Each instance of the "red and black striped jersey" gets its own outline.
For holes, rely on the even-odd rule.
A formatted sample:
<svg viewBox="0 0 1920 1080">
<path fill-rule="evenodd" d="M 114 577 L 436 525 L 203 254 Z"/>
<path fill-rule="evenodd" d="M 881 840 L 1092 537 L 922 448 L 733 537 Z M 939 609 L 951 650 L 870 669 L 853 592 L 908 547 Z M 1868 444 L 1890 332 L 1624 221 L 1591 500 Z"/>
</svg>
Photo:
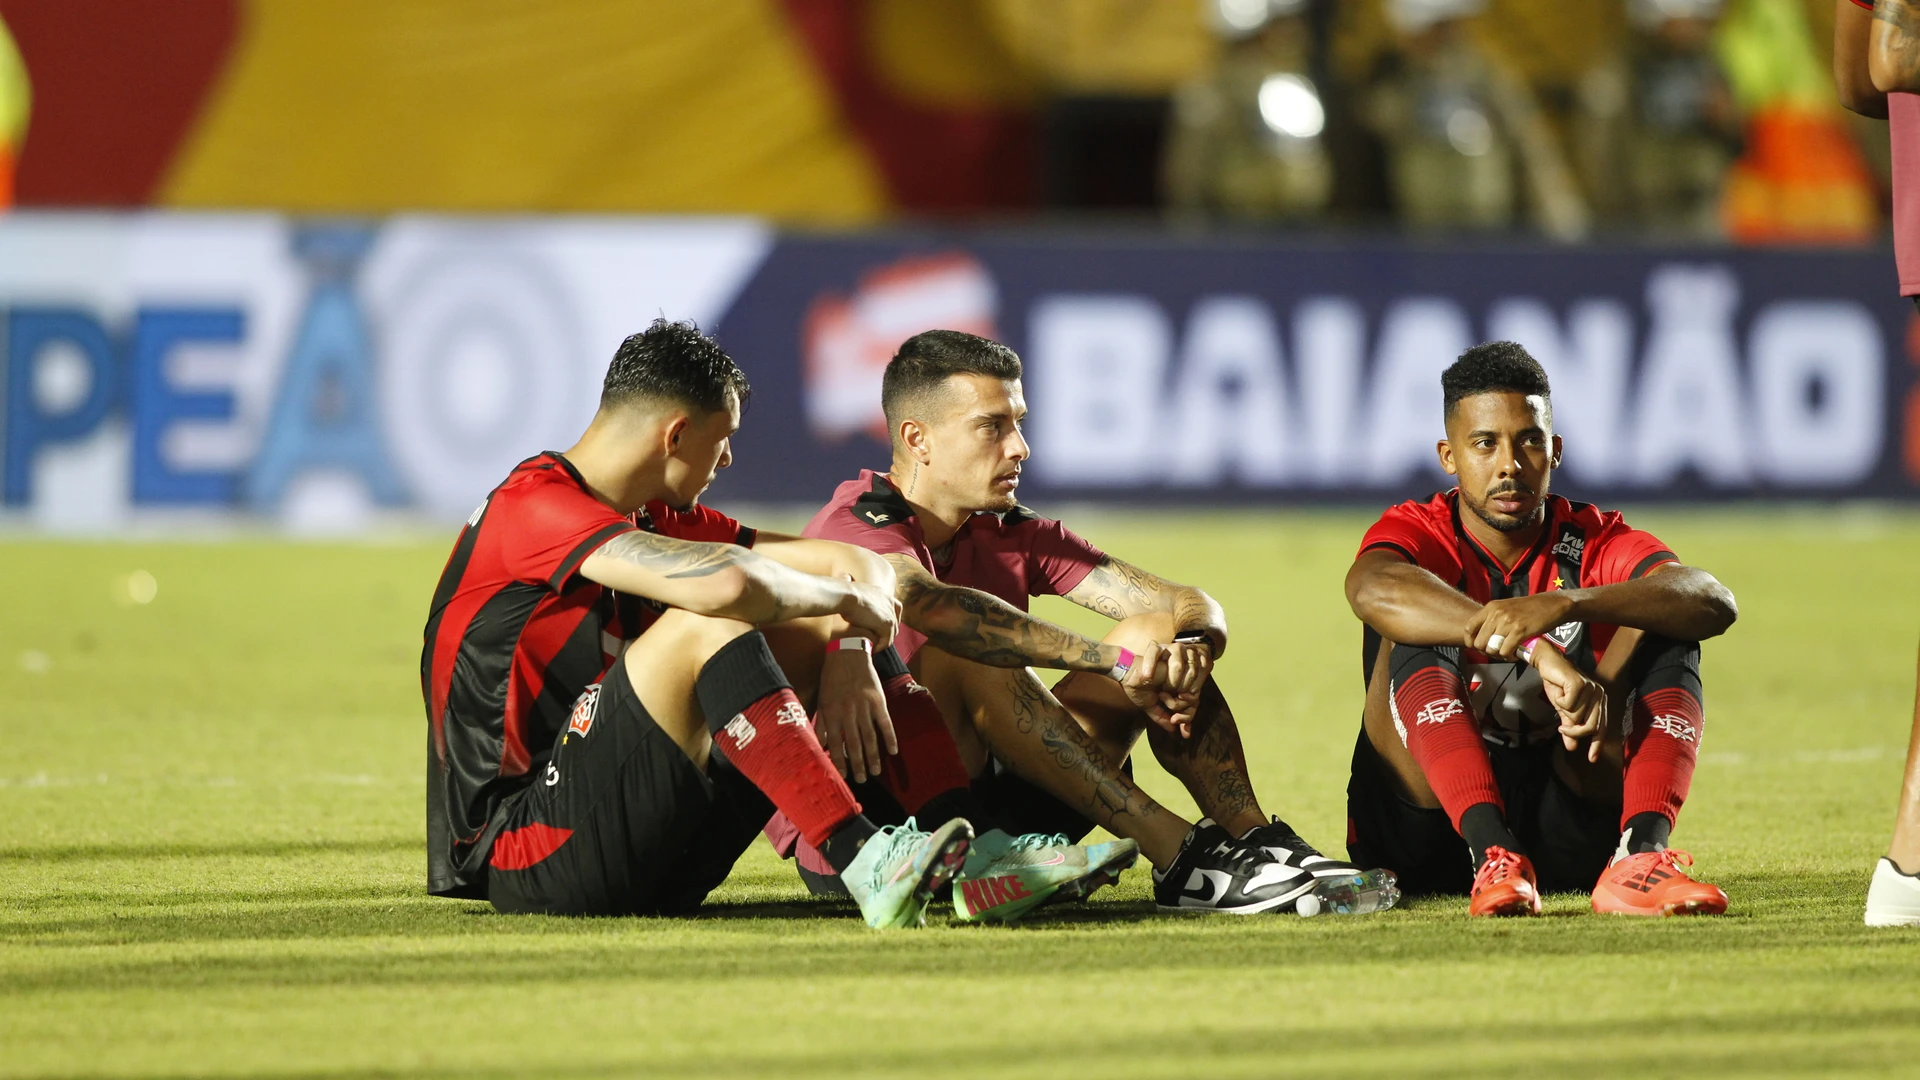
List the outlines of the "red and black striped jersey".
<svg viewBox="0 0 1920 1080">
<path fill-rule="evenodd" d="M 1538 539 L 1511 568 L 1502 564 L 1464 526 L 1457 487 L 1423 502 L 1406 502 L 1390 508 L 1365 534 L 1359 551 L 1389 550 L 1429 571 L 1478 603 L 1536 594 L 1556 589 L 1598 587 L 1634 579 L 1677 558 L 1655 535 L 1629 527 L 1620 514 L 1551 495 L 1546 501 L 1546 521 Z M 1528 665 L 1511 664 L 1466 648 L 1461 659 L 1471 706 L 1486 740 L 1511 745 L 1551 739 L 1555 721 L 1536 674 Z M 1570 621 L 1547 633 L 1582 670 L 1592 673 L 1618 630 L 1617 626 Z M 1370 626 L 1363 631 L 1362 680 L 1370 679 L 1382 639 Z"/>
<path fill-rule="evenodd" d="M 1550 495 L 1545 504 L 1546 522 L 1537 541 L 1512 568 L 1505 567 L 1464 527 L 1457 487 L 1423 502 L 1407 502 L 1389 508 L 1364 536 L 1359 553 L 1387 548 L 1436 575 L 1478 603 L 1540 593 L 1554 589 L 1596 587 L 1638 578 L 1658 566 L 1678 559 L 1657 536 L 1630 527 L 1619 513 Z M 1551 635 L 1572 654 L 1582 644 L 1596 656 L 1603 654 L 1617 627 L 1606 625 L 1567 624 Z"/>
<path fill-rule="evenodd" d="M 568 460 L 550 451 L 524 461 L 488 496 L 463 527 L 437 586 L 424 633 L 421 679 L 429 726 L 426 794 L 430 893 L 484 898 L 486 858 L 507 797 L 527 786 L 543 767 L 577 697 L 605 671 L 627 642 L 650 626 L 665 606 L 645 598 L 620 595 L 577 574 L 581 562 L 610 539 L 638 528 L 682 539 L 751 544 L 755 533 L 727 516 L 698 505 L 680 511 L 656 502 L 627 517 L 596 499 Z"/>
</svg>

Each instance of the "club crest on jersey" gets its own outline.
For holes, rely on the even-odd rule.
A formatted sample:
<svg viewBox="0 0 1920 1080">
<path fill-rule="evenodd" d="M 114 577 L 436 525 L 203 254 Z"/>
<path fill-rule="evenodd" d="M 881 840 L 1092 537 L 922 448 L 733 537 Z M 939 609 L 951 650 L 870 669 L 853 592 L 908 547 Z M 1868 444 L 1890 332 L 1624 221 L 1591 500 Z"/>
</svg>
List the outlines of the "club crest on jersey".
<svg viewBox="0 0 1920 1080">
<path fill-rule="evenodd" d="M 601 689 L 601 684 L 596 683 L 591 685 L 577 698 L 572 710 L 566 730 L 571 734 L 587 736 L 594 721 L 598 697 Z"/>
<path fill-rule="evenodd" d="M 1440 724 L 1453 717 L 1466 715 L 1465 707 L 1460 701 L 1452 699 L 1446 699 L 1430 703 L 1422 708 L 1415 716 L 1416 725 Z"/>
<path fill-rule="evenodd" d="M 1560 625 L 1547 632 L 1547 636 L 1557 644 L 1564 651 L 1571 648 L 1584 624 L 1579 621 L 1571 621 Z"/>
<path fill-rule="evenodd" d="M 723 732 L 734 739 L 736 749 L 745 747 L 751 743 L 757 735 L 757 730 L 749 720 L 742 714 L 737 714 L 723 727 Z"/>
</svg>

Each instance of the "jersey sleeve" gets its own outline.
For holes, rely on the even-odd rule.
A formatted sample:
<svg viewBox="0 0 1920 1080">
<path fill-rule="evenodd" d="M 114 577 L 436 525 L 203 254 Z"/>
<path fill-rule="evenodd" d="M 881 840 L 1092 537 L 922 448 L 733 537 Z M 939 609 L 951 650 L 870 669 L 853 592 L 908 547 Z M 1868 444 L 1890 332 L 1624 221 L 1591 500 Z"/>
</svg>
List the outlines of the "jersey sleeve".
<svg viewBox="0 0 1920 1080">
<path fill-rule="evenodd" d="M 560 591 L 584 560 L 607 541 L 635 529 L 632 521 L 571 484 L 555 482 L 532 486 L 519 495 L 506 531 L 501 558 L 515 579 Z"/>
<path fill-rule="evenodd" d="M 904 520 L 893 520 L 877 523 L 862 518 L 858 504 L 833 507 L 810 522 L 803 535 L 807 537 L 837 541 L 864 548 L 881 555 L 904 554 L 926 565 L 911 526 Z M 876 513 L 872 516 L 889 517 L 893 515 Z"/>
<path fill-rule="evenodd" d="M 1028 549 L 1030 568 L 1028 577 L 1030 595 L 1064 595 L 1072 591 L 1105 557 L 1105 553 L 1057 521 L 1043 518 L 1030 523 L 1033 531 Z"/>
<path fill-rule="evenodd" d="M 684 540 L 735 544 L 745 547 L 752 547 L 758 532 L 721 512 L 701 504 L 682 509 L 675 509 L 657 501 L 646 504 L 645 511 L 661 535 Z"/>
<path fill-rule="evenodd" d="M 1438 533 L 1432 504 L 1405 502 L 1390 508 L 1366 532 L 1355 558 L 1372 550 L 1388 550 L 1450 582 L 1457 580 L 1461 570 L 1458 551 L 1449 536 Z"/>
<path fill-rule="evenodd" d="M 1678 561 L 1677 556 L 1657 537 L 1650 533 L 1630 527 L 1619 513 L 1609 512 L 1603 515 L 1602 526 L 1596 537 L 1590 541 L 1582 567 L 1582 587 L 1611 585 L 1639 578 L 1660 565 Z"/>
</svg>

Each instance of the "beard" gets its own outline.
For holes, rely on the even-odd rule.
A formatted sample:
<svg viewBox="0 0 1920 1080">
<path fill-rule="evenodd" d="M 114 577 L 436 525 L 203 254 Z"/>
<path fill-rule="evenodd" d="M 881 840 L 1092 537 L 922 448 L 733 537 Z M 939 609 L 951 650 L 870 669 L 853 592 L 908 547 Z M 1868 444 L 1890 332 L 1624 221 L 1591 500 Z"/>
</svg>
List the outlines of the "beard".
<svg viewBox="0 0 1920 1080">
<path fill-rule="evenodd" d="M 1545 508 L 1545 499 L 1540 500 L 1523 516 L 1509 516 L 1499 515 L 1487 508 L 1487 503 L 1497 497 L 1533 494 L 1530 489 L 1518 486 L 1508 486 L 1490 492 L 1477 501 L 1462 492 L 1463 500 L 1469 509 L 1488 526 L 1500 532 L 1507 533 L 1520 531 L 1536 524 L 1543 519 Z"/>
</svg>

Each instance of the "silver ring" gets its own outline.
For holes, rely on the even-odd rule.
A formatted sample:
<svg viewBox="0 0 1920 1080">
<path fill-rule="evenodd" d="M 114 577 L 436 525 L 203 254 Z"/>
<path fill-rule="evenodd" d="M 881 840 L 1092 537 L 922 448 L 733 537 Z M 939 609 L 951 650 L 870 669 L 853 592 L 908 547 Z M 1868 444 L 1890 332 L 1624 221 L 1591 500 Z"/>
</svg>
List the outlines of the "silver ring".
<svg viewBox="0 0 1920 1080">
<path fill-rule="evenodd" d="M 1505 643 L 1505 635 L 1495 634 L 1490 636 L 1487 643 L 1488 651 L 1496 653 L 1501 651 Z"/>
</svg>

